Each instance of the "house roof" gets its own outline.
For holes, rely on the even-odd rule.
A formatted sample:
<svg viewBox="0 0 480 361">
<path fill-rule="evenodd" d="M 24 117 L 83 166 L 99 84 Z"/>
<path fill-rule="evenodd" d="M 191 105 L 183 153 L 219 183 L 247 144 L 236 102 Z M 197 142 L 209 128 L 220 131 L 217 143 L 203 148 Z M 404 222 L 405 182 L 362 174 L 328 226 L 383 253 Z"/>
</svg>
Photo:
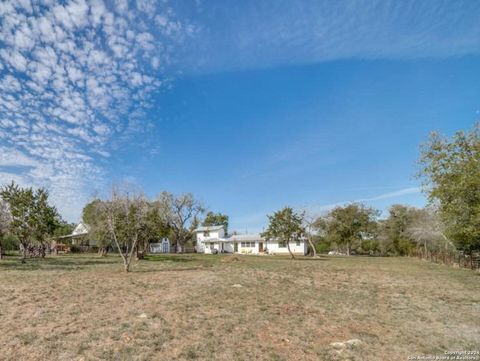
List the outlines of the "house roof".
<svg viewBox="0 0 480 361">
<path fill-rule="evenodd" d="M 90 227 L 88 224 L 81 222 L 74 228 L 74 229 L 72 233 L 74 235 L 79 235 L 88 234 L 89 230 L 90 232 Z"/>
<path fill-rule="evenodd" d="M 253 241 L 264 241 L 265 239 L 259 234 L 244 234 L 242 235 L 233 235 L 227 238 L 208 238 L 204 240 L 205 243 L 220 242 L 226 243 L 231 242 Z"/>
<path fill-rule="evenodd" d="M 71 234 L 59 237 L 57 238 L 62 239 L 69 238 L 80 237 L 88 234 L 90 230 L 90 226 L 88 224 L 81 222 L 79 223 L 78 223 L 74 229 Z"/>
<path fill-rule="evenodd" d="M 195 228 L 195 232 L 215 231 L 219 230 L 224 229 L 224 226 L 222 225 L 218 226 L 201 226 L 196 229 Z"/>
<path fill-rule="evenodd" d="M 243 234 L 241 235 L 233 235 L 228 238 L 229 241 L 262 241 L 265 239 L 259 234 Z"/>
</svg>

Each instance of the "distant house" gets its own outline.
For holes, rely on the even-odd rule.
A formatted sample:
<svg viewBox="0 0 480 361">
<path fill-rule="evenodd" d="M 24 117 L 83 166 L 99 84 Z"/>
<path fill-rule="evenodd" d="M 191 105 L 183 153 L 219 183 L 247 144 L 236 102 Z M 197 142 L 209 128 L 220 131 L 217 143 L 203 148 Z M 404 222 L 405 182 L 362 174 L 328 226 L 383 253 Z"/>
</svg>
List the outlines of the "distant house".
<svg viewBox="0 0 480 361">
<path fill-rule="evenodd" d="M 272 240 L 268 241 L 259 234 L 226 235 L 224 226 L 204 226 L 196 229 L 196 251 L 200 253 L 227 253 L 250 254 L 271 254 L 276 255 L 285 254 L 289 254 L 287 245 L 281 242 Z M 300 241 L 290 243 L 290 249 L 295 254 L 305 255 L 308 249 L 306 240 L 298 240 Z"/>
<path fill-rule="evenodd" d="M 88 238 L 88 234 L 90 230 L 90 226 L 83 222 L 79 222 L 75 227 L 71 234 L 60 237 L 58 239 L 64 241 L 69 239 L 72 245 L 95 246 L 96 242 Z"/>
</svg>

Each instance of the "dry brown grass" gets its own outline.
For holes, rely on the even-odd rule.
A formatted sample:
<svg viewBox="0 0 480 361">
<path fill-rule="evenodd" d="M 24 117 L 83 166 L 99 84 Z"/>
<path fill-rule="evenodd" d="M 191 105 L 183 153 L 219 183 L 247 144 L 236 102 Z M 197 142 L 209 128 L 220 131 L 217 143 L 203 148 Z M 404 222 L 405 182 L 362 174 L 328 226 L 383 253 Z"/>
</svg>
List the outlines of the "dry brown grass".
<svg viewBox="0 0 480 361">
<path fill-rule="evenodd" d="M 240 262 L 221 262 L 222 256 L 185 255 L 157 257 L 136 263 L 133 273 L 125 274 L 118 259 L 113 256 L 102 259 L 91 256 L 59 256 L 44 260 L 31 260 L 24 266 L 15 259 L 0 260 L 0 360 L 211 360 L 406 360 L 409 355 L 428 354 L 442 354 L 446 350 L 472 350 L 480 347 L 480 275 L 467 270 L 459 270 L 406 258 L 323 257 L 317 260 L 301 259 L 294 262 L 284 258 L 247 256 L 239 257 Z M 362 344 L 335 349 L 330 343 L 358 339 Z"/>
</svg>

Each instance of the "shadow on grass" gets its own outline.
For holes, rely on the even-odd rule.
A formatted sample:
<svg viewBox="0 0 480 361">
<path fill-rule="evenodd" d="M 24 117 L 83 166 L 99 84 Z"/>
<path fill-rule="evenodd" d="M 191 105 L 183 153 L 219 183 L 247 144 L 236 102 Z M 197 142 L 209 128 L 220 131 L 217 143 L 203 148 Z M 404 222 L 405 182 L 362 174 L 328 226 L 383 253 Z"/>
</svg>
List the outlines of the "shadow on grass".
<svg viewBox="0 0 480 361">
<path fill-rule="evenodd" d="M 169 254 L 161 255 L 153 255 L 149 254 L 151 255 L 146 255 L 144 259 L 145 261 L 162 262 L 178 262 L 182 263 L 187 262 L 192 262 L 197 260 L 195 258 L 186 256 Z"/>
<path fill-rule="evenodd" d="M 21 263 L 20 257 L 8 257 L 0 261 L 0 270 L 36 271 L 37 270 L 76 270 L 86 268 L 93 265 L 120 264 L 120 258 L 114 257 L 98 258 L 86 256 L 66 256 L 60 255 L 58 256 L 48 256 L 44 258 L 28 258 L 25 263 Z"/>
<path fill-rule="evenodd" d="M 134 269 L 130 272 L 135 273 L 153 273 L 172 272 L 191 271 L 206 270 L 213 269 L 213 265 L 209 264 L 205 264 L 207 265 L 192 266 L 188 267 L 171 267 L 167 268 L 145 269 Z"/>
<path fill-rule="evenodd" d="M 304 257 L 300 258 L 295 258 L 294 262 L 295 261 L 329 261 L 332 259 L 325 257 L 315 257 L 317 258 L 311 257 Z"/>
<path fill-rule="evenodd" d="M 145 256 L 144 261 L 151 262 L 179 263 L 186 263 L 209 264 L 213 264 L 217 263 L 221 261 L 222 257 L 218 255 L 210 255 L 198 254 L 192 253 L 194 254 L 148 254 Z"/>
</svg>

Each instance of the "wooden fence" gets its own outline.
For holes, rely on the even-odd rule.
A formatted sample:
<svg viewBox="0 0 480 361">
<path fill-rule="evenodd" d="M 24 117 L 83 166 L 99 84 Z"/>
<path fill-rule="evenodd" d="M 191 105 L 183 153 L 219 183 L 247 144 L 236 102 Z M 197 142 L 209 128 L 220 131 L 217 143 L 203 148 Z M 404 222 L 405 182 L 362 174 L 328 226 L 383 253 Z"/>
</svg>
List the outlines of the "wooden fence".
<svg viewBox="0 0 480 361">
<path fill-rule="evenodd" d="M 468 268 L 474 270 L 480 270 L 480 253 L 474 253 L 469 255 L 458 252 L 432 251 L 417 250 L 413 252 L 412 256 L 422 259 L 430 261 L 436 263 L 450 265 L 454 267 L 461 268 Z"/>
</svg>

